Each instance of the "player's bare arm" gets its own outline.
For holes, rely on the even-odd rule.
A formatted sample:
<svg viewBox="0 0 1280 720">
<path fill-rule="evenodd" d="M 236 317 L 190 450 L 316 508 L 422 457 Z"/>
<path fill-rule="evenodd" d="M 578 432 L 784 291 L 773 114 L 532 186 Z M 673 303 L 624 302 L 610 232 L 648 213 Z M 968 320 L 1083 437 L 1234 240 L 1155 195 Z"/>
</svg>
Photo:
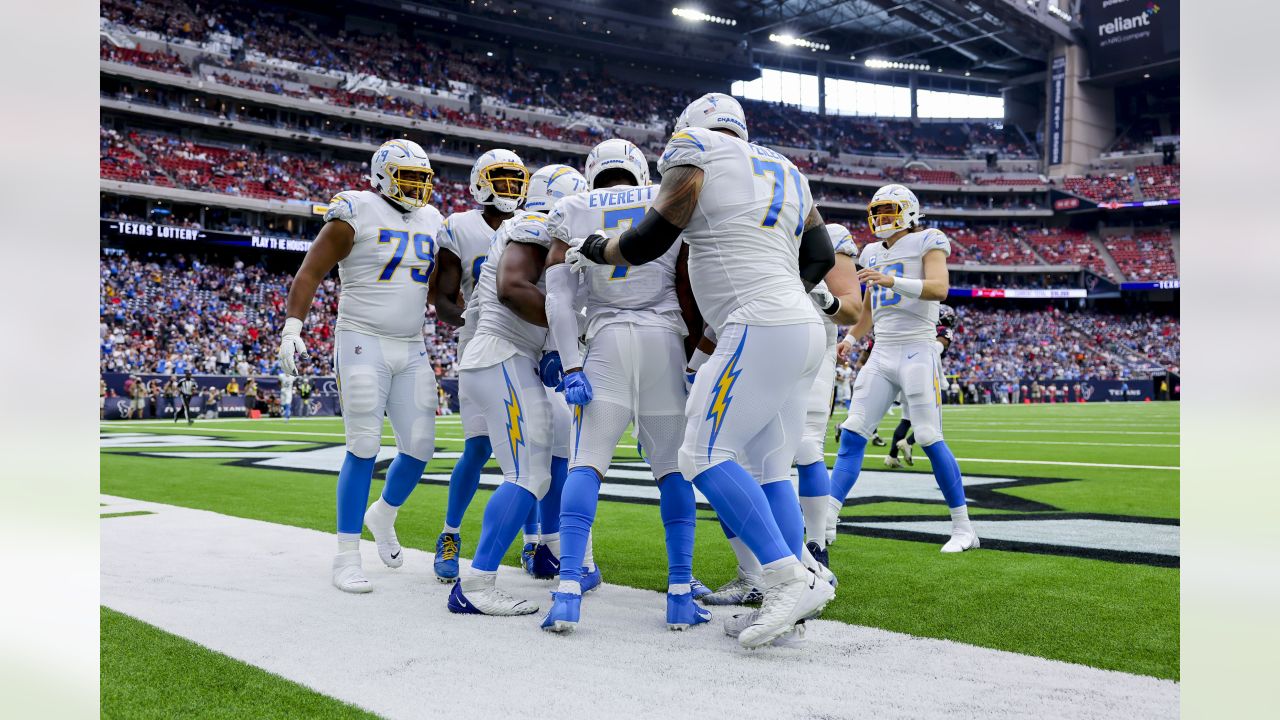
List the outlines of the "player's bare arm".
<svg viewBox="0 0 1280 720">
<path fill-rule="evenodd" d="M 460 259 L 450 250 L 442 249 L 436 255 L 437 265 L 429 284 L 429 302 L 436 307 L 437 316 L 446 323 L 461 327 L 465 322 L 463 316 L 464 307 L 459 303 L 462 271 Z"/>
<path fill-rule="evenodd" d="M 924 278 L 921 285 L 918 297 L 923 300 L 940 301 L 947 299 L 949 288 L 949 276 L 946 264 L 946 254 L 940 250 L 934 249 L 926 253 L 923 258 Z M 865 284 L 894 289 L 911 297 L 900 280 L 910 281 L 910 279 L 897 278 L 883 274 L 871 268 L 866 268 L 858 272 L 858 279 Z"/>
<path fill-rule="evenodd" d="M 597 264 L 624 266 L 638 265 L 653 261 L 665 254 L 691 220 L 701 192 L 704 178 L 704 170 L 691 166 L 678 166 L 668 170 L 663 176 L 658 196 L 641 221 L 615 239 L 596 234 L 588 237 L 579 248 L 583 256 Z"/>
<path fill-rule="evenodd" d="M 318 287 L 325 277 L 338 263 L 349 255 L 354 245 L 355 229 L 345 221 L 333 220 L 324 225 L 304 257 L 303 261 L 290 286 L 286 308 L 287 317 L 302 320 L 306 318 Z"/>
<path fill-rule="evenodd" d="M 856 264 L 852 257 L 842 254 L 835 254 L 833 268 L 827 272 L 824 281 L 831 295 L 839 301 L 839 309 L 831 316 L 833 321 L 840 325 L 853 325 L 863 316 L 863 305 L 860 286 L 858 282 Z"/>
<path fill-rule="evenodd" d="M 685 341 L 685 351 L 687 359 L 698 346 L 704 325 L 704 321 L 692 290 L 688 269 L 688 246 L 682 243 L 676 262 L 676 268 L 675 289 L 683 320 L 688 331 Z"/>
<path fill-rule="evenodd" d="M 543 327 L 548 326 L 545 308 L 545 294 L 536 286 L 546 262 L 547 249 L 530 243 L 511 242 L 504 251 L 497 270 L 496 287 L 499 301 L 526 322 Z"/>
</svg>

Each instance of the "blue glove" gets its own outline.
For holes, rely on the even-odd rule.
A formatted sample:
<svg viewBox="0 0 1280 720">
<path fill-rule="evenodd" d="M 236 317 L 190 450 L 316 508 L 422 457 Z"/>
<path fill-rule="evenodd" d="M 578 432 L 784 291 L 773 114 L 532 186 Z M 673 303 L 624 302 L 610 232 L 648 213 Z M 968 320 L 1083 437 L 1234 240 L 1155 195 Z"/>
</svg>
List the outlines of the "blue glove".
<svg viewBox="0 0 1280 720">
<path fill-rule="evenodd" d="M 560 356 L 555 350 L 544 354 L 539 364 L 539 372 L 542 383 L 549 388 L 559 388 L 563 377 L 563 373 Z"/>
<path fill-rule="evenodd" d="M 564 397 L 566 402 L 572 405 L 587 405 L 593 398 L 593 389 L 585 373 L 580 370 L 575 370 L 563 375 Z"/>
</svg>

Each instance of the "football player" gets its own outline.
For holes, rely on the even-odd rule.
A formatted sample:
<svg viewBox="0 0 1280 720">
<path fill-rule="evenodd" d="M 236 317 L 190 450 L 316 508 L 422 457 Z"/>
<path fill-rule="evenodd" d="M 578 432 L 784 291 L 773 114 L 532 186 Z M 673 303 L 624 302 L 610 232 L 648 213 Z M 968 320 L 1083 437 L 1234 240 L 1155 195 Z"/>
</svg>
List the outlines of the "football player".
<svg viewBox="0 0 1280 720">
<path fill-rule="evenodd" d="M 441 319 L 458 327 L 457 357 L 461 359 L 470 340 L 474 336 L 477 319 L 473 299 L 475 285 L 496 231 L 502 223 L 511 218 L 524 201 L 529 173 L 519 156 L 509 149 L 494 149 L 484 153 L 474 162 L 470 176 L 470 193 L 480 208 L 451 214 L 445 221 L 439 244 L 438 267 L 431 288 L 431 299 Z M 434 571 L 438 581 L 449 583 L 457 581 L 461 546 L 460 527 L 465 513 L 478 487 L 482 468 L 493 453 L 484 419 L 472 404 L 461 404 L 461 421 L 465 440 L 463 450 L 451 473 L 444 526 L 436 544 Z"/>
<path fill-rule="evenodd" d="M 686 406 L 686 430 L 679 456 L 680 471 L 706 496 L 727 527 L 744 542 L 762 566 L 763 605 L 737 633 L 743 647 L 760 647 L 790 632 L 797 621 L 816 615 L 833 598 L 835 589 L 803 564 L 804 524 L 797 495 L 788 477 L 803 424 L 805 399 L 821 364 L 825 344 L 822 322 L 807 294 L 835 264 L 832 245 L 805 178 L 785 156 L 748 142 L 748 131 L 741 105 L 729 95 L 710 93 L 695 100 L 682 113 L 658 166 L 663 176 L 659 194 L 643 217 L 615 238 L 597 233 L 584 237 L 565 255 L 568 263 L 586 272 L 592 265 L 637 266 L 662 258 L 681 236 L 689 246 L 689 272 L 698 307 L 719 338 L 714 352 L 696 375 Z"/>
<path fill-rule="evenodd" d="M 554 241 L 546 268 L 548 322 L 563 370 L 565 398 L 574 408 L 570 469 L 561 502 L 561 547 L 560 582 L 542 627 L 553 632 L 572 632 L 579 621 L 583 586 L 598 585 L 599 568 L 585 566 L 584 555 L 595 516 L 600 485 L 623 433 L 632 421 L 658 485 L 668 558 L 667 625 L 679 631 L 710 620 L 710 613 L 692 602 L 692 557 L 695 527 L 694 489 L 679 473 L 678 454 L 684 431 L 685 392 L 680 370 L 685 364 L 683 341 L 690 326 L 703 327 L 688 287 L 686 245 L 676 242 L 653 262 L 635 267 L 594 266 L 579 276 L 563 263 L 569 241 L 601 229 L 613 236 L 640 222 L 658 194 L 658 187 L 650 184 L 648 161 L 632 142 L 613 138 L 597 145 L 588 156 L 584 170 L 592 191 L 560 199 L 551 212 L 548 227 Z M 587 361 L 578 350 L 579 326 L 576 302 L 581 292 L 586 310 Z"/>
<path fill-rule="evenodd" d="M 301 334 L 318 285 L 336 264 L 343 285 L 335 328 L 335 366 L 342 406 L 347 451 L 337 482 L 338 553 L 333 564 L 333 584 L 345 592 L 364 593 L 373 589 L 362 570 L 359 542 L 362 525 L 367 525 L 374 537 L 380 558 L 389 568 L 401 567 L 404 558 L 393 527 L 397 512 L 418 483 L 435 447 L 436 379 L 423 337 L 429 279 L 435 266 L 436 240 L 443 222 L 440 213 L 430 205 L 434 175 L 426 151 L 410 140 L 394 140 L 384 143 L 372 156 L 369 175 L 373 190 L 342 191 L 331 200 L 322 227 L 291 284 L 278 357 L 283 372 L 296 377 L 298 356 L 307 353 Z M 398 451 L 388 470 L 381 497 L 365 510 L 382 434 L 384 414 L 390 418 Z"/>
<path fill-rule="evenodd" d="M 487 504 L 471 568 L 453 587 L 447 604 L 450 612 L 508 616 L 537 612 L 538 604 L 510 596 L 495 586 L 498 566 L 516 531 L 538 501 L 559 491 L 553 488 L 552 456 L 555 437 L 552 405 L 544 388 L 539 365 L 547 339 L 543 270 L 551 243 L 546 213 L 557 199 L 587 190 L 587 182 L 578 171 L 564 165 L 551 165 L 540 169 L 530 178 L 525 211 L 499 226 L 473 292 L 477 327 L 460 362 L 460 402 L 473 405 L 484 419 L 494 453 L 505 477 Z M 558 494 L 553 506 L 543 505 L 544 540 L 558 557 Z"/>
<path fill-rule="evenodd" d="M 903 460 L 909 466 L 913 466 L 913 447 L 916 441 L 911 429 L 910 410 L 900 393 L 899 398 L 902 409 L 902 416 L 894 432 L 890 446 L 889 452 L 884 461 L 886 466 L 892 469 L 901 468 Z M 939 323 L 936 329 L 936 341 L 935 345 L 940 357 L 944 357 L 951 343 L 953 336 L 953 329 L 956 319 L 955 311 L 949 305 L 941 304 L 939 308 Z M 902 462 L 897 458 L 901 452 Z"/>
<path fill-rule="evenodd" d="M 290 420 L 292 413 L 292 405 L 294 393 L 294 387 L 295 377 L 284 372 L 281 372 L 278 377 L 280 385 L 280 399 L 282 415 L 286 423 Z"/>
<path fill-rule="evenodd" d="M 935 341 L 940 302 L 947 297 L 949 282 L 946 260 L 951 250 L 950 241 L 941 230 L 924 228 L 918 223 L 923 216 L 916 195 L 902 185 L 892 184 L 879 188 L 868 205 L 868 225 L 879 241 L 867 245 L 861 252 L 859 278 L 866 286 L 863 315 L 849 332 L 858 340 L 874 328 L 876 342 L 855 384 L 850 413 L 842 425 L 844 432 L 831 478 L 832 512 L 837 514 L 860 473 L 868 440 L 900 392 L 919 441 L 930 460 L 934 476 L 952 514 L 952 536 L 941 550 L 949 554 L 979 547 L 979 540 L 969 520 L 961 473 L 956 459 L 944 441 L 941 428 L 941 364 Z"/>
</svg>

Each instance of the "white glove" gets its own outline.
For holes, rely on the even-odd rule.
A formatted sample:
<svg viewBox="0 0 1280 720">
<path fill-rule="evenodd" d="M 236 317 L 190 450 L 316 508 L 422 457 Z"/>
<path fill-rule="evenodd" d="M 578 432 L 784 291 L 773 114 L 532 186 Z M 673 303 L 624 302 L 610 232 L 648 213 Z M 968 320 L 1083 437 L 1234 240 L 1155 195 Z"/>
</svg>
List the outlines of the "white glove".
<svg viewBox="0 0 1280 720">
<path fill-rule="evenodd" d="M 599 264 L 584 256 L 580 250 L 581 246 L 589 239 L 597 237 L 605 238 L 604 230 L 599 230 L 589 236 L 584 238 L 575 238 L 570 240 L 570 249 L 566 252 L 565 261 L 574 272 L 582 273 L 591 268 L 599 266 Z"/>
<path fill-rule="evenodd" d="M 301 338 L 302 320 L 295 318 L 287 318 L 281 335 L 281 340 L 277 355 L 282 370 L 289 376 L 297 376 L 296 355 L 306 355 L 307 349 Z"/>
<path fill-rule="evenodd" d="M 831 315 L 839 311 L 839 304 L 838 300 L 829 290 L 824 281 L 821 281 L 808 293 L 812 299 L 825 314 Z"/>
</svg>

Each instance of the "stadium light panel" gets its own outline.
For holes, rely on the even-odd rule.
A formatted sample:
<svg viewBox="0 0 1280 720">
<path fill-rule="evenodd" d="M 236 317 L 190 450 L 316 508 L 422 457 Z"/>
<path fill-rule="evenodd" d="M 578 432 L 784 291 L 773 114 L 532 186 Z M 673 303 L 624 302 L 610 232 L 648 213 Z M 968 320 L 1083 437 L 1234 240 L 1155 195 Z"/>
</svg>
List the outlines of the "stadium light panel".
<svg viewBox="0 0 1280 720">
<path fill-rule="evenodd" d="M 932 68 L 927 63 L 916 63 L 886 60 L 878 58 L 869 58 L 863 62 L 865 66 L 870 69 L 885 69 L 915 71 L 928 71 Z"/>
<path fill-rule="evenodd" d="M 769 34 L 769 40 L 782 45 L 805 48 L 815 51 L 826 51 L 830 50 L 830 45 L 825 43 L 817 42 L 784 34 Z"/>
<path fill-rule="evenodd" d="M 694 22 L 706 22 L 728 26 L 736 26 L 737 21 L 733 19 L 720 17 L 707 14 L 699 10 L 690 8 L 681 8 L 677 7 L 672 9 L 672 14 L 683 19 Z"/>
</svg>

